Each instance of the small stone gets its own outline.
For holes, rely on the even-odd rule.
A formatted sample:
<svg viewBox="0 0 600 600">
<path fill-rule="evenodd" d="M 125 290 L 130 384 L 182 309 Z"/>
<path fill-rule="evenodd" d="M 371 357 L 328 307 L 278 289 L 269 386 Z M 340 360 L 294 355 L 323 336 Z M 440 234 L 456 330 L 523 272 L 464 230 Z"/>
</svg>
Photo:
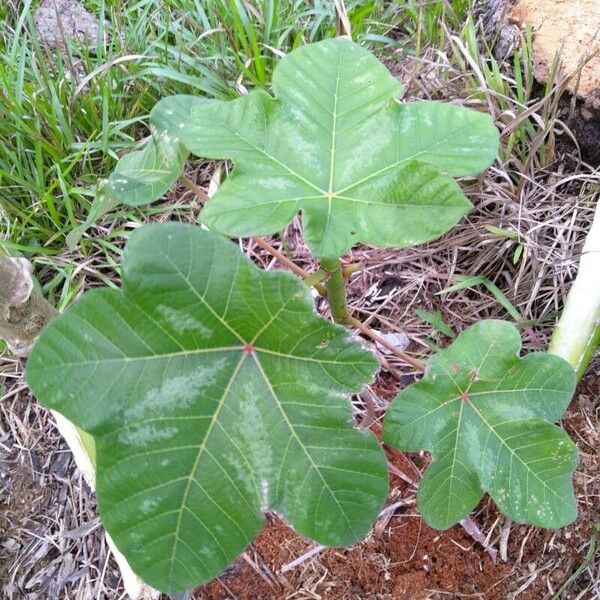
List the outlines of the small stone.
<svg viewBox="0 0 600 600">
<path fill-rule="evenodd" d="M 97 18 L 85 9 L 81 3 L 71 0 L 44 0 L 35 12 L 34 20 L 42 45 L 50 49 L 64 48 L 66 43 L 71 40 L 84 44 L 89 50 L 94 50 L 97 44 L 99 23 Z"/>
<path fill-rule="evenodd" d="M 409 346 L 410 340 L 406 334 L 402 332 L 384 333 L 377 333 L 384 339 L 389 343 L 400 350 L 404 350 Z M 389 353 L 390 351 L 382 345 L 378 343 L 376 343 L 378 349 L 385 353 Z"/>
</svg>

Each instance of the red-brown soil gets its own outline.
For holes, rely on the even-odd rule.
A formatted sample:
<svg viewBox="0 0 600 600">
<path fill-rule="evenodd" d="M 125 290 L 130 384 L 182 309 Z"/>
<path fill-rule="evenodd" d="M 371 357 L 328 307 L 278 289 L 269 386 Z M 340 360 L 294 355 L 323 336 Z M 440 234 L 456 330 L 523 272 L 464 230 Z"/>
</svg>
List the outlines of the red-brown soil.
<svg viewBox="0 0 600 600">
<path fill-rule="evenodd" d="M 475 598 L 487 600 L 542 600 L 551 597 L 582 561 L 598 514 L 600 443 L 596 407 L 600 392 L 600 375 L 590 375 L 581 384 L 577 395 L 565 417 L 563 424 L 580 449 L 581 457 L 575 480 L 579 503 L 579 518 L 572 526 L 558 531 L 547 530 L 512 524 L 507 548 L 508 562 L 496 561 L 458 525 L 444 532 L 431 529 L 420 519 L 414 505 L 414 492 L 408 484 L 393 475 L 389 503 L 408 498 L 407 505 L 382 518 L 364 541 L 348 549 L 328 549 L 284 574 L 280 573 L 282 567 L 305 553 L 314 545 L 302 539 L 277 518 L 272 518 L 246 554 L 218 579 L 196 591 L 196 600 L 314 598 L 329 600 L 409 600 Z M 485 535 L 490 534 L 490 543 L 497 548 L 504 519 L 486 498 L 473 517 Z M 388 455 L 392 464 L 412 477 L 416 474 L 408 465 L 406 457 L 391 451 Z M 562 598 L 576 597 L 568 594 Z"/>
</svg>

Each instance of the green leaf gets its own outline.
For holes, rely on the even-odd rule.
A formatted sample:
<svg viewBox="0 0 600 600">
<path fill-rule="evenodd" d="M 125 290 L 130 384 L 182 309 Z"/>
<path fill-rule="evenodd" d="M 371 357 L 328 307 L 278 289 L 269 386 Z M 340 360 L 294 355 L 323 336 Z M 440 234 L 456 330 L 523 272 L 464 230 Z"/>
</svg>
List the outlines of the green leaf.
<svg viewBox="0 0 600 600">
<path fill-rule="evenodd" d="M 98 189 L 85 222 L 74 228 L 66 237 L 68 248 L 74 249 L 88 229 L 103 216 L 112 210 L 121 203 L 137 206 L 149 203 L 161 198 L 180 177 L 187 155 L 187 151 L 163 131 L 159 133 L 153 127 L 153 133 L 141 150 L 128 153 L 120 158 L 109 178 L 99 182 Z"/>
<path fill-rule="evenodd" d="M 122 290 L 106 289 L 92 291 L 45 330 L 28 361 L 27 380 L 40 401 L 61 413 L 94 436 L 97 444 L 98 500 L 103 523 L 136 572 L 151 585 L 170 592 L 189 589 L 218 575 L 262 529 L 265 511 L 276 511 L 303 535 L 330 546 L 353 544 L 367 532 L 387 496 L 387 473 L 384 455 L 372 433 L 354 429 L 348 395 L 359 391 L 378 367 L 373 354 L 349 338 L 346 330 L 316 315 L 307 287 L 290 273 L 261 271 L 228 240 L 194 226 L 170 223 L 142 227 L 132 235 L 125 252 Z"/>
<path fill-rule="evenodd" d="M 337 38 L 298 48 L 282 59 L 273 73 L 274 98 L 260 89 L 234 101 L 207 101 L 186 95 L 166 98 L 154 108 L 150 119 L 158 131 L 164 131 L 193 154 L 206 158 L 234 160 L 235 169 L 204 209 L 200 218 L 212 229 L 231 236 L 264 235 L 282 230 L 299 211 L 303 212 L 305 237 L 315 256 L 338 257 L 358 241 L 377 246 L 410 246 L 441 236 L 472 208 L 452 176 L 472 174 L 487 168 L 496 156 L 499 135 L 489 116 L 457 106 L 433 102 L 397 103 L 403 87 L 373 55 L 347 39 Z"/>
<path fill-rule="evenodd" d="M 75 227 L 67 234 L 66 239 L 67 247 L 71 250 L 75 249 L 86 232 L 100 219 L 119 205 L 119 200 L 106 191 L 106 184 L 108 180 L 104 180 L 99 186 L 98 192 L 95 196 L 85 221 L 79 225 Z"/>
<path fill-rule="evenodd" d="M 491 225 L 486 225 L 484 228 L 489 232 L 497 236 L 501 237 L 515 241 L 520 241 L 520 235 L 518 231 L 501 228 Z"/>
<path fill-rule="evenodd" d="M 440 311 L 436 311 L 435 313 L 422 309 L 416 309 L 415 312 L 417 316 L 431 325 L 436 330 L 450 338 L 455 338 L 456 335 L 451 327 L 444 321 Z"/>
<path fill-rule="evenodd" d="M 169 189 L 181 174 L 187 155 L 185 149 L 166 133 L 154 130 L 147 143 L 141 150 L 129 153 L 120 158 L 113 172 L 100 189 L 99 196 L 105 195 L 119 202 L 123 202 L 132 205 L 142 205 L 161 198 Z"/>
<path fill-rule="evenodd" d="M 492 295 L 498 302 L 510 315 L 516 322 L 521 322 L 523 318 L 517 309 L 500 289 L 490 280 L 484 276 L 468 275 L 453 275 L 457 283 L 436 293 L 436 295 L 442 295 L 457 291 L 464 289 L 471 288 L 477 285 L 483 285 Z"/>
<path fill-rule="evenodd" d="M 429 450 L 434 459 L 420 484 L 418 502 L 423 518 L 432 526 L 441 529 L 448 528 L 468 515 L 487 491 L 502 511 L 517 522 L 547 527 L 560 527 L 572 521 L 577 514 L 571 476 L 577 462 L 577 450 L 565 432 L 553 423 L 559 419 L 568 405 L 575 388 L 575 375 L 569 364 L 558 356 L 534 352 L 520 359 L 520 338 L 517 329 L 509 322 L 488 320 L 472 326 L 458 336 L 451 346 L 433 357 L 422 380 L 399 393 L 387 413 L 384 425 L 384 441 L 406 451 Z"/>
</svg>

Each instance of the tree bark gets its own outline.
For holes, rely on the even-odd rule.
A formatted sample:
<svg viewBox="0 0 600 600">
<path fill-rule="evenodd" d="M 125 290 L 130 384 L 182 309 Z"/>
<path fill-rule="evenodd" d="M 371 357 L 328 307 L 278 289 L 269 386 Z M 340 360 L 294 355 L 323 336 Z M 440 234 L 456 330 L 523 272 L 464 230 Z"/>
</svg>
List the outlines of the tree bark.
<svg viewBox="0 0 600 600">
<path fill-rule="evenodd" d="M 31 266 L 27 259 L 0 256 L 0 338 L 4 339 L 12 353 L 19 356 L 24 356 L 28 355 L 35 341 L 45 326 L 59 314 L 40 294 L 34 291 Z"/>
</svg>

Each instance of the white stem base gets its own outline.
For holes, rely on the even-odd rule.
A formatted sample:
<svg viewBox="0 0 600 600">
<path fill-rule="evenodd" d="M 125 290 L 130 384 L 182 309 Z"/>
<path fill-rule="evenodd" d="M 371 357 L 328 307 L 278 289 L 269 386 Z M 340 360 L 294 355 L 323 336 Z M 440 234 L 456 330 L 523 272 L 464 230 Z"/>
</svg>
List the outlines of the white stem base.
<svg viewBox="0 0 600 600">
<path fill-rule="evenodd" d="M 600 340 L 600 206 L 597 206 L 594 220 L 583 247 L 578 273 L 569 293 L 561 316 L 554 331 L 549 348 L 549 352 L 560 356 L 569 362 L 577 372 L 578 378 L 582 376 Z"/>
<path fill-rule="evenodd" d="M 56 423 L 57 428 L 67 443 L 73 455 L 76 464 L 90 488 L 95 492 L 95 468 L 82 441 L 77 429 L 71 422 L 58 412 L 51 411 Z M 117 548 L 109 534 L 105 532 L 107 543 L 120 569 L 124 587 L 131 600 L 158 600 L 161 593 L 146 584 L 134 573 L 125 557 Z"/>
</svg>

